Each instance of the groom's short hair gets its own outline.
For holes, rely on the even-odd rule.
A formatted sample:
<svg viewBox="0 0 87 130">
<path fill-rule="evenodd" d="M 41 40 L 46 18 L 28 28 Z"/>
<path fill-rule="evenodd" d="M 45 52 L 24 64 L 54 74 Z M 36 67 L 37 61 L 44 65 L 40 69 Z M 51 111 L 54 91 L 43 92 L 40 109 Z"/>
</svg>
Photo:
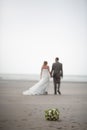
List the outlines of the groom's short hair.
<svg viewBox="0 0 87 130">
<path fill-rule="evenodd" d="M 56 57 L 56 61 L 60 60 L 58 59 L 60 58 Z"/>
</svg>

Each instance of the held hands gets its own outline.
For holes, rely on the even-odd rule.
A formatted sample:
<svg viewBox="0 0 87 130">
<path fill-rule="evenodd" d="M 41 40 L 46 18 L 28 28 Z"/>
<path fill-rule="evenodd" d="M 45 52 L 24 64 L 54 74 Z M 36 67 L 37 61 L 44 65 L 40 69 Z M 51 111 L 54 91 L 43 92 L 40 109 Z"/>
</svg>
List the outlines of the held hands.
<svg viewBox="0 0 87 130">
<path fill-rule="evenodd" d="M 50 77 L 53 77 L 51 71 L 50 73 Z"/>
</svg>

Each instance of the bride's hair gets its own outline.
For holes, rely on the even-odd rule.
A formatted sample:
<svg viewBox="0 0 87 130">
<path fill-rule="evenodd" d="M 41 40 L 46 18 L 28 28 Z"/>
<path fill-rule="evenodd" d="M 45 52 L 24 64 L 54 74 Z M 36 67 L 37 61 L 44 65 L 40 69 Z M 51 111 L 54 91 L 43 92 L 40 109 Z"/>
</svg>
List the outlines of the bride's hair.
<svg viewBox="0 0 87 130">
<path fill-rule="evenodd" d="M 47 65 L 49 63 L 46 61 L 44 61 L 43 65 Z"/>
</svg>

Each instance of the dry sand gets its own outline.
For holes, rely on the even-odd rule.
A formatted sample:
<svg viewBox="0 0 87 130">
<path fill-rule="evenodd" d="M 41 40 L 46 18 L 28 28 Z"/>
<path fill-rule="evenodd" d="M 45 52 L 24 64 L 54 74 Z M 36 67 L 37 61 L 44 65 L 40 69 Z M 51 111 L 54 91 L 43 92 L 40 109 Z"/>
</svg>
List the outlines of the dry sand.
<svg viewBox="0 0 87 130">
<path fill-rule="evenodd" d="M 61 89 L 62 95 L 54 95 L 53 92 L 53 84 L 51 81 L 50 84 L 48 92 L 50 94 L 46 95 L 32 96 L 24 96 L 23 97 L 22 92 L 30 87 L 36 83 L 38 81 L 16 81 L 8 80 L 10 81 L 4 80 L 0 80 L 0 130 L 87 130 L 87 83 L 66 83 L 62 82 L 61 85 Z M 44 111 L 49 108 L 58 108 L 60 112 L 60 117 L 58 121 L 46 121 L 44 115 Z"/>
</svg>

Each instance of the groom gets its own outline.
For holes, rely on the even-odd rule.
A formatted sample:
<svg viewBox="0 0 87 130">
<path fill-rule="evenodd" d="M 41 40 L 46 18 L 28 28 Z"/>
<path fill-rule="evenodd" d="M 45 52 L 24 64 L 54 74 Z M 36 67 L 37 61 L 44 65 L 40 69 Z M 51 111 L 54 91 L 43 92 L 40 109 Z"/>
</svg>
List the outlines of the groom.
<svg viewBox="0 0 87 130">
<path fill-rule="evenodd" d="M 57 92 L 61 95 L 60 88 L 61 77 L 63 77 L 63 70 L 62 63 L 59 62 L 59 58 L 57 56 L 55 59 L 55 63 L 52 64 L 51 75 L 52 78 L 53 76 L 54 89 L 54 93 L 56 96 Z"/>
</svg>

